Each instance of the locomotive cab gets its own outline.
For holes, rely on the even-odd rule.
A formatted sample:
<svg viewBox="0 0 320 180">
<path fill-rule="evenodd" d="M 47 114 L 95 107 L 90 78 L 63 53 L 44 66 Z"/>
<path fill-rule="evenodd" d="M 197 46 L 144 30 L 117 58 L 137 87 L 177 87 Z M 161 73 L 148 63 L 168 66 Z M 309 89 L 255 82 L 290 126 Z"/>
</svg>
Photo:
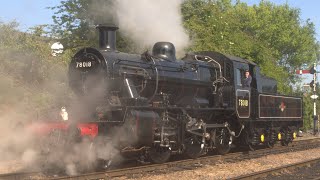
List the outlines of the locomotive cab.
<svg viewBox="0 0 320 180">
<path fill-rule="evenodd" d="M 265 144 L 272 147 L 279 139 L 283 145 L 287 144 L 293 140 L 293 137 L 298 128 L 302 126 L 302 99 L 299 97 L 291 97 L 277 94 L 277 82 L 272 78 L 267 77 L 261 74 L 258 66 L 254 63 L 248 60 L 230 56 L 228 56 L 233 62 L 235 78 L 235 93 L 236 105 L 235 110 L 237 114 L 237 118 L 246 126 L 245 133 L 242 137 L 244 144 L 248 144 L 250 149 L 254 149 L 254 147 L 260 144 Z M 250 87 L 244 87 L 241 80 L 244 78 L 245 70 L 249 70 L 252 79 Z M 280 137 L 283 135 L 287 138 L 280 139 L 276 136 Z"/>
</svg>

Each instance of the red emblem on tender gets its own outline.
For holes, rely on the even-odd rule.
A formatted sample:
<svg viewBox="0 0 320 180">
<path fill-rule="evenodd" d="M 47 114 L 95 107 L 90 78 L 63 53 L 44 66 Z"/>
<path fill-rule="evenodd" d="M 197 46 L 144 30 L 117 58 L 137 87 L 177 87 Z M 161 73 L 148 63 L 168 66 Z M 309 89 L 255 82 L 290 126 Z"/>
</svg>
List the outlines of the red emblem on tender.
<svg viewBox="0 0 320 180">
<path fill-rule="evenodd" d="M 281 102 L 281 105 L 280 103 L 279 107 L 282 112 L 284 111 L 286 107 L 284 103 L 285 102 Z"/>
</svg>

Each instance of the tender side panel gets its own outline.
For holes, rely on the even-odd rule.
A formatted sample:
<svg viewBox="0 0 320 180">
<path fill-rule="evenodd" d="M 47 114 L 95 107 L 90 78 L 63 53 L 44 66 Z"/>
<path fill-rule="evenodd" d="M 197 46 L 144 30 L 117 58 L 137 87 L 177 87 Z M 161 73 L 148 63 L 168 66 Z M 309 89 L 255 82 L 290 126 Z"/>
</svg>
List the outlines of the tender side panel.
<svg viewBox="0 0 320 180">
<path fill-rule="evenodd" d="M 302 118 L 302 99 L 300 98 L 292 97 L 280 96 L 270 95 L 260 94 L 259 97 L 259 118 L 279 118 L 294 119 L 298 119 Z"/>
</svg>

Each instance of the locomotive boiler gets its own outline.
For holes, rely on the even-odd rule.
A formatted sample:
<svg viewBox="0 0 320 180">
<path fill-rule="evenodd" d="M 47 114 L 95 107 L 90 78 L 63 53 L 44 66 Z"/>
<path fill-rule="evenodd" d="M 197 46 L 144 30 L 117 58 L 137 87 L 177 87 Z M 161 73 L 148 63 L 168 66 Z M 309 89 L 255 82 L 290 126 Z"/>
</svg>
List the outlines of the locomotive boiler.
<svg viewBox="0 0 320 180">
<path fill-rule="evenodd" d="M 98 136 L 112 141 L 121 153 L 125 156 L 139 155 L 143 154 L 155 163 L 161 163 L 167 161 L 172 154 L 185 154 L 192 158 L 196 158 L 211 150 L 215 150 L 221 154 L 228 153 L 232 146 L 248 146 L 253 150 L 257 145 L 264 144 L 272 147 L 278 140 L 285 146 L 294 139 L 297 131 L 302 125 L 302 99 L 298 97 L 291 97 L 276 94 L 276 82 L 268 77 L 269 83 L 264 83 L 265 77 L 260 74 L 259 67 L 251 61 L 211 51 L 190 53 L 181 59 L 177 59 L 174 45 L 169 42 L 158 42 L 154 44 L 152 51 L 141 54 L 132 54 L 116 51 L 116 33 L 117 27 L 113 26 L 101 25 L 97 26 L 99 33 L 99 48 L 83 48 L 76 53 L 69 65 L 69 85 L 77 95 L 81 109 L 71 114 L 71 118 L 96 123 L 98 127 Z M 241 81 L 245 70 L 249 70 L 253 79 L 250 87 L 242 87 Z"/>
</svg>

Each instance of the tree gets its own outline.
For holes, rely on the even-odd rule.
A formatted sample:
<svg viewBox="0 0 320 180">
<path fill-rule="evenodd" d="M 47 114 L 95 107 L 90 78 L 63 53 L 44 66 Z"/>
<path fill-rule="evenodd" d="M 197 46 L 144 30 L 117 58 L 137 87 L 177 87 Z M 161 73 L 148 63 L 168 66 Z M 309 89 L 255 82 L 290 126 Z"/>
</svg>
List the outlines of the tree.
<svg viewBox="0 0 320 180">
<path fill-rule="evenodd" d="M 52 17 L 55 24 L 51 26 L 51 33 L 59 39 L 66 49 L 70 49 L 75 50 L 82 47 L 91 46 L 96 46 L 98 39 L 97 33 L 95 30 L 95 25 L 103 23 L 111 24 L 115 24 L 112 13 L 113 11 L 111 7 L 113 1 L 109 0 L 97 0 L 93 1 L 85 0 L 64 0 L 66 1 L 61 1 L 60 5 L 53 7 L 49 8 L 55 11 Z M 117 48 L 121 50 L 129 52 L 134 51 L 134 48 L 127 37 L 122 36 L 120 33 L 117 33 Z"/>
<path fill-rule="evenodd" d="M 31 113 L 47 114 L 61 106 L 66 104 L 71 98 L 72 94 L 68 87 L 67 76 L 67 65 L 70 55 L 68 49 L 62 56 L 56 57 L 52 57 L 50 48 L 51 38 L 41 35 L 45 32 L 42 26 L 31 28 L 30 32 L 20 32 L 18 29 L 19 24 L 15 22 L 9 23 L 0 23 L 0 60 L 1 64 L 0 69 L 0 82 L 2 85 L 0 88 L 0 112 L 3 110 L 2 107 L 7 107 L 12 109 L 17 114 L 22 114 L 26 116 L 33 114 L 32 120 L 36 118 L 35 114 Z"/>
<path fill-rule="evenodd" d="M 292 8 L 287 5 L 276 5 L 264 0 L 258 5 L 250 6 L 238 0 L 234 5 L 231 0 L 217 0 L 213 1 L 201 0 L 187 0 L 183 5 L 182 10 L 184 17 L 184 24 L 193 36 L 194 44 L 190 49 L 194 51 L 205 50 L 211 50 L 234 55 L 254 61 L 261 67 L 261 72 L 266 75 L 275 78 L 278 82 L 278 87 L 281 93 L 290 93 L 290 86 L 298 80 L 294 74 L 294 70 L 306 64 L 310 64 L 316 60 L 319 47 L 316 41 L 315 36 L 314 24 L 308 20 L 302 24 L 300 17 L 300 13 L 298 9 Z"/>
<path fill-rule="evenodd" d="M 185 0 L 181 8 L 183 16 L 183 24 L 188 30 L 193 43 L 188 50 L 193 51 L 211 50 L 234 55 L 254 61 L 261 67 L 261 72 L 265 75 L 274 78 L 278 81 L 278 90 L 282 93 L 286 94 L 291 93 L 302 95 L 301 91 L 293 92 L 291 87 L 300 79 L 294 75 L 294 71 L 302 67 L 306 67 L 315 62 L 319 54 L 319 45 L 315 37 L 315 25 L 309 20 L 303 22 L 300 18 L 300 10 L 296 8 L 292 8 L 288 4 L 276 5 L 268 1 L 262 1 L 257 5 L 249 6 L 240 0 L 233 1 L 231 0 Z M 92 46 L 96 44 L 97 38 L 93 25 L 108 22 L 114 22 L 111 8 L 113 1 L 109 0 L 98 0 L 94 1 L 84 0 L 63 0 L 60 5 L 50 8 L 55 11 L 53 18 L 55 23 L 52 27 L 52 32 L 61 39 L 62 43 L 68 48 L 75 49 L 85 46 Z M 311 127 L 309 121 L 312 114 L 312 103 L 308 95 L 304 101 L 304 122 L 306 128 Z M 130 38 L 119 35 L 117 40 L 118 48 L 123 51 L 132 52 L 134 48 L 129 46 Z"/>
<path fill-rule="evenodd" d="M 230 0 L 185 0 L 181 8 L 184 21 L 184 25 L 188 30 L 193 42 L 189 50 L 194 51 L 211 50 L 234 55 L 254 61 L 261 67 L 261 72 L 265 75 L 275 78 L 278 82 L 278 88 L 281 93 L 290 93 L 292 85 L 300 79 L 293 75 L 295 70 L 314 62 L 318 55 L 319 46 L 316 41 L 314 24 L 309 20 L 303 22 L 300 18 L 300 13 L 299 9 L 293 8 L 286 4 L 282 5 L 276 5 L 268 1 L 261 1 L 259 5 L 250 6 L 238 0 L 234 3 Z M 75 49 L 86 46 L 94 46 L 97 41 L 96 31 L 94 33 L 94 25 L 103 22 L 114 22 L 111 9 L 113 1 L 109 0 L 106 1 L 102 0 L 93 1 L 85 0 L 64 0 L 60 5 L 51 8 L 56 12 L 53 18 L 55 23 L 52 29 L 55 34 L 60 37 L 63 44 L 68 48 Z M 123 51 L 131 52 L 135 49 L 130 42 L 130 37 L 125 37 L 120 34 L 117 40 L 118 48 Z"/>
</svg>

